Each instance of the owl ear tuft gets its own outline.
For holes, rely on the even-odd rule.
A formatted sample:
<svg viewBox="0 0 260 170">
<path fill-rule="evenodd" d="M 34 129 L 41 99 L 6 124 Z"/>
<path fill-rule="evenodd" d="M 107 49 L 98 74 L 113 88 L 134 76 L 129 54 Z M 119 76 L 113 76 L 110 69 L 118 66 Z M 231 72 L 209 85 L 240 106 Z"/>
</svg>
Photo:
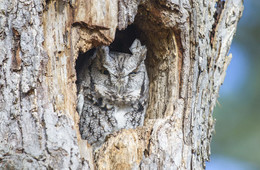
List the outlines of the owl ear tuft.
<svg viewBox="0 0 260 170">
<path fill-rule="evenodd" d="M 129 49 L 132 53 L 133 54 L 137 52 L 138 50 L 139 52 L 139 50 L 142 46 L 141 47 L 141 42 L 137 39 L 136 38 Z"/>
<path fill-rule="evenodd" d="M 102 60 L 103 66 L 111 67 L 112 65 L 112 60 L 109 54 L 109 47 L 107 46 L 100 46 L 102 47 L 98 47 L 97 50 L 97 54 L 96 54 L 97 56 L 100 60 L 101 62 Z"/>
<path fill-rule="evenodd" d="M 102 47 L 98 47 L 97 50 L 97 57 L 102 58 L 104 58 L 101 56 L 107 56 L 108 55 L 109 57 L 109 48 L 106 46 L 100 46 Z"/>
<path fill-rule="evenodd" d="M 138 57 L 141 61 L 145 60 L 147 51 L 146 47 L 141 45 L 141 42 L 137 39 L 136 38 L 129 49 L 132 53 L 134 57 Z"/>
</svg>

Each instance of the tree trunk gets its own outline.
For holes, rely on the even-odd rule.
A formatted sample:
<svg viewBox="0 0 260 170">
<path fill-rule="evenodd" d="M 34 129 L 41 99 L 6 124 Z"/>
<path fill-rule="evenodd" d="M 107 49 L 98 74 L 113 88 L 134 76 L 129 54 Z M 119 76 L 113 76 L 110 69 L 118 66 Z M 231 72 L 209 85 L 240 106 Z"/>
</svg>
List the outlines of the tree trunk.
<svg viewBox="0 0 260 170">
<path fill-rule="evenodd" d="M 214 126 L 214 121 L 212 114 L 218 95 L 220 86 L 223 82 L 226 70 L 232 56 L 227 54 L 239 19 L 243 10 L 243 0 L 235 0 L 217 1 L 213 0 L 205 1 L 198 0 L 190 1 L 164 0 L 160 1 L 150 0 L 72 0 L 70 2 L 61 0 L 1 0 L 0 5 L 0 116 L 0 167 L 4 169 L 172 169 L 204 169 L 210 155 L 210 143 Z M 148 49 L 146 65 L 150 82 L 149 87 L 149 102 L 144 125 L 135 129 L 124 129 L 113 134 L 97 151 L 93 152 L 91 145 L 81 138 L 78 127 L 79 116 L 76 110 L 77 98 L 77 90 L 76 86 L 77 72 L 76 62 L 79 54 L 101 45 L 109 45 L 117 38 L 116 29 L 121 30 L 131 30 L 124 34 L 140 39 Z"/>
</svg>

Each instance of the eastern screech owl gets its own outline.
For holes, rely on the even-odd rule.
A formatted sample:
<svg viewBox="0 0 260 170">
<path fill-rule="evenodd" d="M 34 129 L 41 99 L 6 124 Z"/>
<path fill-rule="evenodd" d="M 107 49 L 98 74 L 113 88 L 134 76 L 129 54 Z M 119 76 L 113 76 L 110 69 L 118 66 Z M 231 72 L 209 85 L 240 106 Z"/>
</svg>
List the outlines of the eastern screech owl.
<svg viewBox="0 0 260 170">
<path fill-rule="evenodd" d="M 107 135 L 111 134 L 116 131 L 123 129 L 135 128 L 143 125 L 143 123 L 147 105 L 148 91 L 148 78 L 146 68 L 144 62 L 147 50 L 145 46 L 141 46 L 140 41 L 136 39 L 129 49 L 132 54 L 116 52 L 109 52 L 109 47 L 105 46 L 98 47 L 90 60 L 78 77 L 79 81 L 79 89 L 77 109 L 80 116 L 80 121 L 79 126 L 82 138 L 87 139 L 90 144 L 96 148 L 100 146 L 105 140 Z"/>
</svg>

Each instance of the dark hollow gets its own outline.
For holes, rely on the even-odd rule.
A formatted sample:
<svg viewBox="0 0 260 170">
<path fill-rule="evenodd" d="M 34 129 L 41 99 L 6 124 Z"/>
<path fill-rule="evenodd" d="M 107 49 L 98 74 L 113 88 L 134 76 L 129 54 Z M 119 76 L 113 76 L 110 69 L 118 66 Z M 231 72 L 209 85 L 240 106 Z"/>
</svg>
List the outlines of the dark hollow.
<svg viewBox="0 0 260 170">
<path fill-rule="evenodd" d="M 140 33 L 140 32 L 136 27 L 136 26 L 132 24 L 133 25 L 128 26 L 125 30 L 120 31 L 118 30 L 116 31 L 115 40 L 111 43 L 109 47 L 110 51 L 120 52 L 125 53 L 131 54 L 130 50 L 129 49 L 135 39 L 139 37 Z M 84 53 L 79 53 L 79 55 L 77 59 L 75 68 L 76 70 L 77 75 L 77 79 L 76 83 L 78 86 L 79 77 L 80 79 L 79 75 L 81 71 L 84 67 L 84 64 L 87 64 L 90 57 L 94 55 L 96 48 L 94 48 Z"/>
<path fill-rule="evenodd" d="M 126 29 L 121 31 L 117 30 L 116 32 L 115 39 L 110 45 L 109 47 L 110 51 L 114 51 L 119 52 L 132 54 L 131 53 L 129 49 L 135 39 L 139 37 L 139 32 L 134 25 L 131 25 L 126 28 Z"/>
</svg>

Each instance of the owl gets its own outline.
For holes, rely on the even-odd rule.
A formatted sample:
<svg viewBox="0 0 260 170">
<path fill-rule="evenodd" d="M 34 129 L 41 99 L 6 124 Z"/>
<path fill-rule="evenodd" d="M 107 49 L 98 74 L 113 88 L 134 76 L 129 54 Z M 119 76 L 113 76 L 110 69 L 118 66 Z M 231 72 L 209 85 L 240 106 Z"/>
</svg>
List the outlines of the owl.
<svg viewBox="0 0 260 170">
<path fill-rule="evenodd" d="M 143 125 L 145 113 L 147 108 L 148 88 L 149 82 L 144 61 L 146 57 L 147 48 L 141 45 L 140 41 L 136 39 L 129 49 L 132 54 L 116 52 L 110 52 L 108 46 L 102 46 L 97 48 L 94 54 L 83 68 L 82 72 L 79 74 L 78 79 L 79 82 L 77 110 L 80 116 L 79 127 L 82 138 L 87 140 L 94 148 L 101 146 L 105 141 L 108 135 L 121 129 L 135 128 Z"/>
</svg>

